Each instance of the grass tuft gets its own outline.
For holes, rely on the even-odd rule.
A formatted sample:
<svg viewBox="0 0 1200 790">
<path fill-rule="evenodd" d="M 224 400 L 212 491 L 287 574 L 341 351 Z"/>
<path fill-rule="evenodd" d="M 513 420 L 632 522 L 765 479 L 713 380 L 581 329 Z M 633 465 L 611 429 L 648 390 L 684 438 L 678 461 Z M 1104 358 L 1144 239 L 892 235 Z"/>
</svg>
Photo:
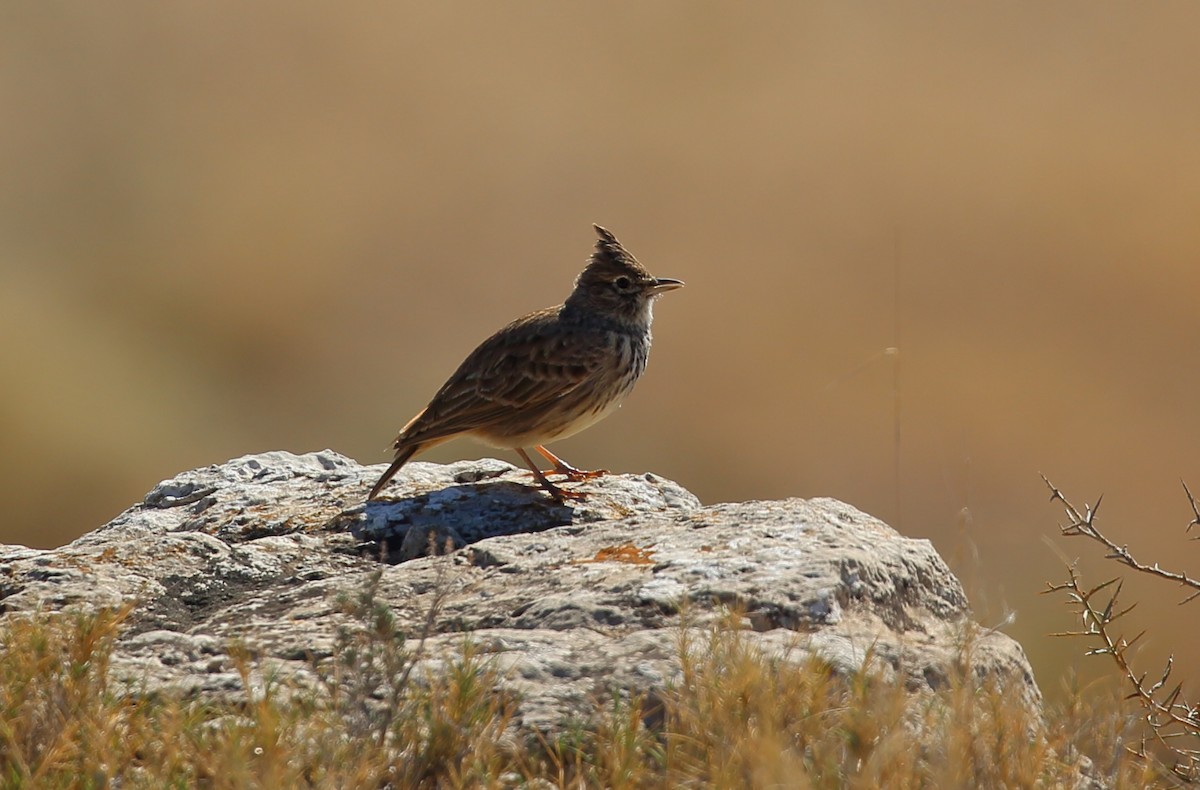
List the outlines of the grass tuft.
<svg viewBox="0 0 1200 790">
<path fill-rule="evenodd" d="M 421 634 L 402 634 L 388 606 L 378 598 L 378 574 L 359 592 L 338 602 L 351 623 L 339 632 L 332 656 L 314 665 L 320 682 L 309 686 L 264 674 L 248 646 L 230 651 L 247 691 L 234 701 L 207 702 L 164 695 L 133 695 L 111 681 L 110 658 L 130 610 L 10 616 L 0 628 L 0 785 L 19 788 L 454 788 L 542 786 L 632 788 L 654 787 L 807 788 L 1076 787 L 1084 774 L 1112 788 L 1170 786 L 1166 773 L 1123 747 L 1137 738 L 1135 722 L 1117 695 L 1099 696 L 1095 688 L 1071 688 L 1067 703 L 1041 719 L 1015 689 L 970 671 L 970 638 L 961 649 L 961 668 L 937 693 L 913 694 L 870 652 L 860 669 L 849 674 L 800 649 L 769 656 L 758 649 L 734 613 L 707 629 L 681 627 L 675 632 L 679 671 L 669 688 L 650 697 L 613 692 L 552 741 L 531 750 L 515 722 L 516 700 L 501 692 L 503 678 L 470 639 L 454 655 L 427 656 L 425 648 L 438 603 Z"/>
</svg>

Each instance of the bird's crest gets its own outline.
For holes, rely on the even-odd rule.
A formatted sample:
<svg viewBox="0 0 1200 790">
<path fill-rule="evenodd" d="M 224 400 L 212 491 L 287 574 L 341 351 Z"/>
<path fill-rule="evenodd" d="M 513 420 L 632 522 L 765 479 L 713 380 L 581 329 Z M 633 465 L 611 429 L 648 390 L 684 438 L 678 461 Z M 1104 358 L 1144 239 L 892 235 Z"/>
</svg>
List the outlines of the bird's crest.
<svg viewBox="0 0 1200 790">
<path fill-rule="evenodd" d="M 593 226 L 598 238 L 588 266 L 589 269 L 600 269 L 627 268 L 632 269 L 648 278 L 649 273 L 632 254 L 625 249 L 613 233 L 600 225 L 594 224 Z"/>
</svg>

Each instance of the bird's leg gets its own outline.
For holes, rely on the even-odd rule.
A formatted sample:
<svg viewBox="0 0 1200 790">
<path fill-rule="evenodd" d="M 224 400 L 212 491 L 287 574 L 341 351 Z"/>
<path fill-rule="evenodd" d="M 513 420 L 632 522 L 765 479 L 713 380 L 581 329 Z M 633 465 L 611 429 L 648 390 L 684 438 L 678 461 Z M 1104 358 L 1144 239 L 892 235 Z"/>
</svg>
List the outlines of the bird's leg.
<svg viewBox="0 0 1200 790">
<path fill-rule="evenodd" d="M 560 504 L 564 504 L 566 499 L 584 499 L 586 494 L 579 492 L 565 491 L 551 483 L 543 473 L 522 448 L 515 448 L 517 452 L 525 462 L 532 472 L 534 476 L 551 497 Z"/>
<path fill-rule="evenodd" d="M 581 470 L 572 466 L 554 454 L 544 446 L 538 445 L 534 448 L 547 460 L 553 464 L 555 472 L 565 475 L 570 481 L 580 481 L 600 477 L 611 473 L 607 470 Z"/>
</svg>

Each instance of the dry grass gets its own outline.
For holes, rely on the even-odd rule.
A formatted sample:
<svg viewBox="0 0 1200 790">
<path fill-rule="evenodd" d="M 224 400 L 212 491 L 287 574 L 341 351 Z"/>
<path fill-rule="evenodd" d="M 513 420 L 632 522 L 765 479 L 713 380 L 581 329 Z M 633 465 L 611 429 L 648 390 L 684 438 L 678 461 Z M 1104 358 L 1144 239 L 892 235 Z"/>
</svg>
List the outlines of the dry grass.
<svg viewBox="0 0 1200 790">
<path fill-rule="evenodd" d="M 815 657 L 769 658 L 753 647 L 732 620 L 708 633 L 706 644 L 695 644 L 682 633 L 678 650 L 682 663 L 681 682 L 653 706 L 644 700 L 612 705 L 585 743 L 575 745 L 571 758 L 552 760 L 560 769 L 550 777 L 560 786 L 609 787 L 825 788 L 1076 787 L 1085 773 L 1111 787 L 1140 788 L 1171 785 L 1164 770 L 1135 759 L 1121 747 L 1128 742 L 1131 717 L 1115 696 L 1103 696 L 1104 707 L 1089 704 L 1096 690 L 1079 690 L 1071 704 L 1044 721 L 1021 702 L 1019 691 L 994 680 L 978 682 L 968 670 L 956 675 L 944 691 L 926 696 L 912 695 L 877 671 L 864 670 L 846 678 Z M 967 639 L 963 659 L 971 648 Z"/>
<path fill-rule="evenodd" d="M 704 632 L 679 628 L 676 641 L 682 667 L 675 686 L 653 699 L 613 696 L 557 740 L 529 749 L 512 735 L 514 700 L 495 692 L 501 678 L 469 643 L 436 674 L 418 670 L 423 639 L 406 640 L 372 586 L 341 604 L 356 624 L 340 633 L 334 656 L 319 667 L 322 681 L 315 690 L 278 681 L 252 684 L 249 651 L 235 651 L 248 688 L 258 689 L 232 704 L 120 694 L 110 680 L 109 658 L 128 611 L 10 617 L 0 631 L 0 782 L 4 787 L 293 788 L 519 787 L 546 780 L 560 787 L 897 788 L 994 787 L 1073 787 L 1090 756 L 1091 774 L 1113 787 L 1168 786 L 1166 774 L 1126 753 L 1133 722 L 1119 699 L 1073 688 L 1067 705 L 1042 721 L 1002 684 L 962 671 L 939 693 L 917 697 L 873 670 L 842 676 L 821 660 L 801 654 L 770 658 L 755 649 L 733 618 Z"/>
</svg>

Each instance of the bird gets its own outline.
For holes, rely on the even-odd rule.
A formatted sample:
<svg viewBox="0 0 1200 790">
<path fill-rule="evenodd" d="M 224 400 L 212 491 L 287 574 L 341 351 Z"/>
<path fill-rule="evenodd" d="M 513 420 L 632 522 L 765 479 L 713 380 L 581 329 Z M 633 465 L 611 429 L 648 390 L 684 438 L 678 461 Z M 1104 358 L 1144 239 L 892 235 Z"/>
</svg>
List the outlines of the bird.
<svg viewBox="0 0 1200 790">
<path fill-rule="evenodd" d="M 424 408 L 403 426 L 393 443 L 394 460 L 369 492 L 368 501 L 375 499 L 406 462 L 417 454 L 460 436 L 469 436 L 495 448 L 515 450 L 544 490 L 559 504 L 585 496 L 554 485 L 524 449 L 533 448 L 553 466 L 552 470 L 574 482 L 607 474 L 607 470 L 583 470 L 575 468 L 546 448 L 546 444 L 578 433 L 608 415 L 621 404 L 645 370 L 652 339 L 653 304 L 663 293 L 683 287 L 681 280 L 654 277 L 607 228 L 593 224 L 597 238 L 591 258 L 575 280 L 573 290 L 563 303 L 518 318 L 491 336 L 470 353 Z"/>
</svg>

